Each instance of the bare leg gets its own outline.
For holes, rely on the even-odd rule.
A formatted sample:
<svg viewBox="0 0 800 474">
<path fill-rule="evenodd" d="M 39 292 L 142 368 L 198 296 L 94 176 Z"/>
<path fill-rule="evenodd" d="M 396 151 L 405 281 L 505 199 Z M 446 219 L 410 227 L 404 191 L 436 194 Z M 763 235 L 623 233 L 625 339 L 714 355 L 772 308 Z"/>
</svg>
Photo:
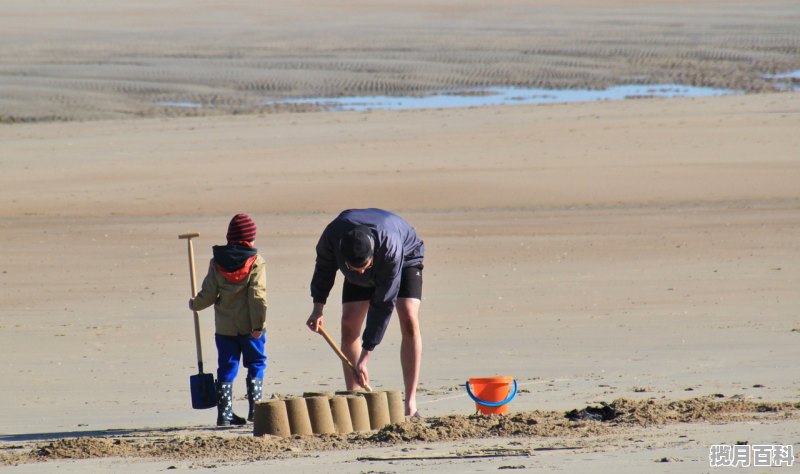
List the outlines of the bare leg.
<svg viewBox="0 0 800 474">
<path fill-rule="evenodd" d="M 342 304 L 343 311 L 341 323 L 341 350 L 354 365 L 361 353 L 361 336 L 362 326 L 366 316 L 369 305 L 369 301 L 356 301 Z M 355 381 L 353 372 L 347 365 L 343 363 L 344 378 L 347 390 L 353 390 L 361 388 Z"/>
<path fill-rule="evenodd" d="M 416 414 L 417 410 L 416 399 L 416 393 L 420 371 L 422 347 L 421 335 L 419 323 L 419 316 L 420 300 L 412 298 L 398 298 L 396 306 L 401 328 L 401 349 L 400 356 L 405 388 L 405 414 L 408 416 Z"/>
</svg>

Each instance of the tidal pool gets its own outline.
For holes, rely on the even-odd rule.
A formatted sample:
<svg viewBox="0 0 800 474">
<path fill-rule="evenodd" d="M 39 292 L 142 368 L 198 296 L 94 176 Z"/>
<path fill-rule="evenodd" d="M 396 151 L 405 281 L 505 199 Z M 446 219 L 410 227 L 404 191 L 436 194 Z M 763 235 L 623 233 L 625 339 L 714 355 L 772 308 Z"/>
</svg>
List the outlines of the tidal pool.
<svg viewBox="0 0 800 474">
<path fill-rule="evenodd" d="M 422 96 L 360 96 L 338 97 L 310 97 L 281 100 L 266 100 L 264 104 L 314 104 L 331 111 L 405 110 L 413 109 L 472 107 L 522 104 L 582 102 L 650 97 L 698 97 L 731 95 L 741 93 L 733 90 L 705 87 L 686 86 L 673 84 L 661 84 L 657 85 L 621 85 L 601 90 L 579 89 L 540 89 L 501 87 L 458 89 L 441 91 Z"/>
</svg>

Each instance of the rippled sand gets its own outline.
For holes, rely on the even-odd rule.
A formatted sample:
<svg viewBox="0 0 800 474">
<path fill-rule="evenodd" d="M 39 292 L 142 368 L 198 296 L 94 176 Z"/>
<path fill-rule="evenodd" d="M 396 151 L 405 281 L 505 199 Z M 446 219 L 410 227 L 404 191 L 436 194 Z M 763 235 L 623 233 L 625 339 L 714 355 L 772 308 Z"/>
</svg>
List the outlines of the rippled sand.
<svg viewBox="0 0 800 474">
<path fill-rule="evenodd" d="M 0 122 L 314 111 L 314 105 L 270 103 L 274 99 L 315 96 L 420 95 L 447 88 L 506 86 L 537 88 L 604 88 L 621 84 L 678 84 L 758 92 L 776 91 L 776 81 L 764 79 L 764 75 L 800 69 L 800 37 L 797 2 L 791 0 L 686 2 L 680 1 L 518 1 L 416 2 L 350 1 L 321 3 L 236 1 L 224 5 L 184 0 L 166 3 L 78 1 L 66 2 L 5 2 L 0 9 Z M 202 107 L 175 107 L 159 103 L 191 103 Z"/>
</svg>

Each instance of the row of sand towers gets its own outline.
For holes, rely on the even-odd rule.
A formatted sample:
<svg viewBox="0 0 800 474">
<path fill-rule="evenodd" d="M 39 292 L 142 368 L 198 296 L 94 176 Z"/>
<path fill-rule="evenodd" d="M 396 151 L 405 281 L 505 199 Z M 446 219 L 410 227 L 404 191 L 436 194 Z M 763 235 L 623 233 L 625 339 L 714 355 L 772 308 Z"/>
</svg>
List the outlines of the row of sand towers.
<svg viewBox="0 0 800 474">
<path fill-rule="evenodd" d="M 305 392 L 302 397 L 264 400 L 256 403 L 254 413 L 254 436 L 271 435 L 285 437 L 293 435 L 334 434 L 346 434 L 352 432 L 378 430 L 389 424 L 405 421 L 403 400 L 401 391 L 388 390 L 367 392 L 357 391 L 323 392 Z"/>
</svg>

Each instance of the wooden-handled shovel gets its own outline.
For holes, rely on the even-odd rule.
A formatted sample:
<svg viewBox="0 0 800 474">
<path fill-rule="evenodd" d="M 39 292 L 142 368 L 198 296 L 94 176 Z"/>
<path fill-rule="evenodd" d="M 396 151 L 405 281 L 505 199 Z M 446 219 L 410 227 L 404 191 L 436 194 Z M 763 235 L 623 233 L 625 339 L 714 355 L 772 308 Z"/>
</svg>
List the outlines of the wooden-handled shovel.
<svg viewBox="0 0 800 474">
<path fill-rule="evenodd" d="M 353 364 L 347 357 L 340 349 L 336 343 L 332 339 L 323 327 L 320 324 L 319 328 L 319 332 L 334 351 L 338 356 L 353 372 L 354 376 L 358 379 L 358 372 L 356 368 Z M 372 391 L 371 387 L 367 384 L 365 384 L 364 387 L 367 391 Z"/>
<path fill-rule="evenodd" d="M 202 349 L 201 345 L 199 317 L 198 312 L 193 310 L 196 345 L 198 369 L 198 374 L 190 377 L 190 388 L 192 400 L 192 407 L 195 409 L 205 409 L 217 406 L 216 389 L 213 374 L 207 373 L 203 373 Z M 195 237 L 199 237 L 199 233 L 188 233 L 179 235 L 179 239 L 186 239 L 188 246 L 188 253 L 191 281 L 192 299 L 197 295 L 196 284 L 194 258 L 193 248 L 191 239 Z"/>
</svg>

